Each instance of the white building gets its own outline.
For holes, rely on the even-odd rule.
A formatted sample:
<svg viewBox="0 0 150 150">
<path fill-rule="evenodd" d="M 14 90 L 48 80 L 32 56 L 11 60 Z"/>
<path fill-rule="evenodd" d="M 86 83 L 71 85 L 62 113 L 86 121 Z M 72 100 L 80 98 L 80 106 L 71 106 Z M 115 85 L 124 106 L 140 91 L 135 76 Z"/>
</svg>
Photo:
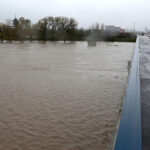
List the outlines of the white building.
<svg viewBox="0 0 150 150">
<path fill-rule="evenodd" d="M 119 27 L 117 27 L 110 25 L 106 26 L 105 27 L 105 31 L 108 32 L 114 32 L 112 33 L 119 32 L 120 33 L 122 29 Z"/>
</svg>

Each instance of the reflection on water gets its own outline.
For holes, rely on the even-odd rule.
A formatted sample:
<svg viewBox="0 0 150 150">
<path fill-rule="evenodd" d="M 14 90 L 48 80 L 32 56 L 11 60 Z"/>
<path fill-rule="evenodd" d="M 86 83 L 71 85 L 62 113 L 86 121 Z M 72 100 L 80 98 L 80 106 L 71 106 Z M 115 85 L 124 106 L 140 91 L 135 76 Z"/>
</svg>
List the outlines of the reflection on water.
<svg viewBox="0 0 150 150">
<path fill-rule="evenodd" d="M 96 47 L 88 47 L 87 42 L 76 42 L 72 43 L 68 42 L 65 43 L 61 42 L 47 42 L 43 44 L 36 42 L 23 42 L 25 43 L 5 44 L 0 44 L 0 127 L 0 149 L 7 150 L 110 150 L 114 141 L 114 135 L 116 131 L 116 126 L 119 115 L 123 92 L 126 84 L 128 72 L 127 67 L 128 61 L 131 60 L 134 44 L 130 43 L 109 43 L 99 42 Z M 117 47 L 112 44 L 118 45 Z"/>
</svg>

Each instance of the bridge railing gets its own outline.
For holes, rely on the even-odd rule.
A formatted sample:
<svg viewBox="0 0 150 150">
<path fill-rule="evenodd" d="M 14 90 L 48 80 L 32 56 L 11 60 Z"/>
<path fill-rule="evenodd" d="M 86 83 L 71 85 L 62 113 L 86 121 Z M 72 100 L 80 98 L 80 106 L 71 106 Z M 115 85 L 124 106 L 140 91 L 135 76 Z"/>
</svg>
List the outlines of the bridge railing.
<svg viewBox="0 0 150 150">
<path fill-rule="evenodd" d="M 141 128 L 141 111 L 140 92 L 140 85 L 139 66 L 139 37 L 137 37 L 136 45 L 133 58 L 127 87 L 126 92 L 126 96 L 124 100 L 122 113 L 116 141 L 115 146 L 115 150 L 141 150 L 142 148 Z"/>
</svg>

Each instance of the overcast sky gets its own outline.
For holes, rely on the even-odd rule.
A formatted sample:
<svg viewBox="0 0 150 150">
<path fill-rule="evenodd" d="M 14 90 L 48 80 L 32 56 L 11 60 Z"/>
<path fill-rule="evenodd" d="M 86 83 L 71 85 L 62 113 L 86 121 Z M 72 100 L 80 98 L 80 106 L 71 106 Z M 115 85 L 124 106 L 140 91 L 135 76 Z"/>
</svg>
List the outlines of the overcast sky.
<svg viewBox="0 0 150 150">
<path fill-rule="evenodd" d="M 78 22 L 79 27 L 88 27 L 92 24 L 97 22 L 101 24 L 102 22 L 106 25 L 112 25 L 119 26 L 123 28 L 133 29 L 134 27 L 134 21 L 136 24 L 136 29 L 140 30 L 144 30 L 146 26 L 149 30 L 150 28 L 150 0 L 0 0 L 0 22 L 4 22 L 7 18 L 9 18 L 13 19 L 16 13 L 17 18 L 21 17 L 22 16 L 24 17 L 32 20 L 32 23 L 36 23 L 40 18 L 47 16 L 64 16 L 71 17 L 75 18 Z"/>
</svg>

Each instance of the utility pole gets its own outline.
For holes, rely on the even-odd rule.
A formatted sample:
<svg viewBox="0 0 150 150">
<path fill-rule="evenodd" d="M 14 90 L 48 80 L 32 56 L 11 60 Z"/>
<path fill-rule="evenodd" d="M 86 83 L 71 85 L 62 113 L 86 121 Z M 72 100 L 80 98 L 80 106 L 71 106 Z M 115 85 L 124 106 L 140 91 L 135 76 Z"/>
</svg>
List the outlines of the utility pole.
<svg viewBox="0 0 150 150">
<path fill-rule="evenodd" d="M 134 27 L 134 34 L 135 32 L 135 27 L 136 23 L 135 22 L 133 23 Z"/>
</svg>

